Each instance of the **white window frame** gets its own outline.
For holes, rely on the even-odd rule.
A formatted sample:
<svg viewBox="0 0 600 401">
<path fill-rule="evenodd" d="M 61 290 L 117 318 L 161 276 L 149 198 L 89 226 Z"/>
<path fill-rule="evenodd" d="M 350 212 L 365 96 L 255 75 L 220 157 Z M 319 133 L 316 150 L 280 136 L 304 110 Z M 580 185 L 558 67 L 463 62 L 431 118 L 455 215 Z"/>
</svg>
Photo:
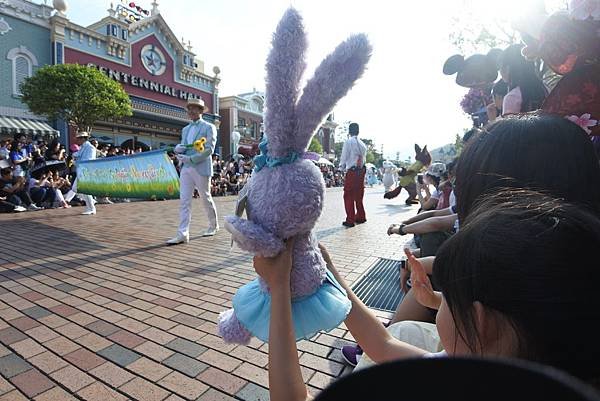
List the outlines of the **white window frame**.
<svg viewBox="0 0 600 401">
<path fill-rule="evenodd" d="M 20 46 L 12 49 L 7 53 L 7 59 L 12 62 L 12 78 L 13 96 L 21 96 L 20 90 L 17 86 L 16 77 L 16 64 L 17 58 L 22 57 L 26 59 L 28 63 L 28 75 L 30 78 L 33 74 L 33 67 L 38 67 L 38 61 L 36 56 L 24 46 Z"/>
</svg>

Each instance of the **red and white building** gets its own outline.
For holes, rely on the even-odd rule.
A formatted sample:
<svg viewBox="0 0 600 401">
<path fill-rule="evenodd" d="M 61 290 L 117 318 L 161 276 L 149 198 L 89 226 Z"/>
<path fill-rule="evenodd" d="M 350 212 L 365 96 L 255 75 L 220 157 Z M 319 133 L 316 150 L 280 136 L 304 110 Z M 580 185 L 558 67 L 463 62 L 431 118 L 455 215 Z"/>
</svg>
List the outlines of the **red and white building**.
<svg viewBox="0 0 600 401">
<path fill-rule="evenodd" d="M 205 73 L 203 63 L 192 51 L 192 47 L 179 41 L 160 13 L 155 0 L 151 12 L 135 6 L 121 4 L 108 10 L 108 16 L 85 28 L 69 20 L 64 12 L 59 11 L 50 19 L 51 27 L 52 54 L 53 64 L 75 63 L 95 68 L 121 84 L 130 97 L 133 109 L 133 116 L 99 121 L 93 126 L 92 135 L 102 143 L 111 143 L 117 146 L 148 149 L 155 149 L 179 142 L 181 129 L 189 122 L 184 108 L 189 97 L 203 99 L 208 109 L 205 119 L 219 126 L 219 103 L 218 98 L 219 70 L 216 66 L 211 74 Z M 63 124 L 61 131 L 67 131 L 67 126 Z"/>
</svg>

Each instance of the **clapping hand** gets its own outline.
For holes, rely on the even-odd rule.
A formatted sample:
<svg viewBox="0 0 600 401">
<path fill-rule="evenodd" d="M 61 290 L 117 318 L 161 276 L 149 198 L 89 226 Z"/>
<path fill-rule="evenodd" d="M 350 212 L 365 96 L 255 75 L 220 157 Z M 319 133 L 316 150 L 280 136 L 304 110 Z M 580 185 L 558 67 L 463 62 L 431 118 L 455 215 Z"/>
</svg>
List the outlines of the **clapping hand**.
<svg viewBox="0 0 600 401">
<path fill-rule="evenodd" d="M 430 279 L 426 273 L 424 268 L 420 261 L 412 254 L 408 248 L 403 249 L 408 259 L 406 263 L 410 264 L 410 268 L 412 281 L 412 290 L 416 300 L 424 306 L 434 309 L 438 309 L 441 302 L 441 294 L 433 290 Z"/>
</svg>

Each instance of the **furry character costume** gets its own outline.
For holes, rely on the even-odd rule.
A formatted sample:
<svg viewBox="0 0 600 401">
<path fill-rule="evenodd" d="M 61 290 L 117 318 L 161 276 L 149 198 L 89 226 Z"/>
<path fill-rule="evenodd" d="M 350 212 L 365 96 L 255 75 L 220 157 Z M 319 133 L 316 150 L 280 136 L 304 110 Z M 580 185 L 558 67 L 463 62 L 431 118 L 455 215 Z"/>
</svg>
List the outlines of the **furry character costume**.
<svg viewBox="0 0 600 401">
<path fill-rule="evenodd" d="M 354 35 L 338 46 L 321 64 L 302 92 L 299 85 L 305 66 L 306 37 L 300 15 L 291 7 L 279 23 L 273 38 L 272 49 L 267 61 L 265 133 L 266 140 L 260 144 L 261 154 L 255 160 L 255 171 L 245 187 L 239 202 L 245 203 L 248 220 L 242 219 L 239 215 L 226 217 L 225 227 L 232 235 L 233 241 L 242 249 L 253 254 L 268 257 L 275 256 L 285 248 L 284 240 L 296 236 L 291 277 L 292 309 L 296 339 L 310 338 L 320 331 L 336 328 L 346 317 L 352 307 L 345 292 L 327 269 L 312 230 L 322 211 L 325 187 L 322 174 L 313 162 L 302 157 L 314 133 L 322 121 L 362 74 L 371 55 L 371 47 L 365 35 Z M 218 326 L 219 333 L 226 342 L 246 344 L 253 335 L 264 341 L 268 341 L 271 297 L 266 283 L 259 277 L 240 288 L 233 297 L 233 308 L 221 314 Z"/>
<path fill-rule="evenodd" d="M 389 192 L 393 187 L 395 185 L 396 181 L 395 177 L 397 172 L 397 168 L 392 162 L 385 160 L 382 165 L 384 170 L 383 177 L 383 181 L 385 192 Z"/>
<path fill-rule="evenodd" d="M 427 145 L 422 149 L 415 143 L 415 162 L 407 169 L 401 168 L 398 174 L 401 177 L 397 187 L 392 191 L 384 193 L 384 199 L 392 199 L 399 195 L 403 187 L 409 194 L 409 196 L 406 200 L 407 205 L 418 203 L 416 199 L 417 193 L 415 179 L 418 173 L 431 164 L 431 156 L 427 149 Z"/>
</svg>

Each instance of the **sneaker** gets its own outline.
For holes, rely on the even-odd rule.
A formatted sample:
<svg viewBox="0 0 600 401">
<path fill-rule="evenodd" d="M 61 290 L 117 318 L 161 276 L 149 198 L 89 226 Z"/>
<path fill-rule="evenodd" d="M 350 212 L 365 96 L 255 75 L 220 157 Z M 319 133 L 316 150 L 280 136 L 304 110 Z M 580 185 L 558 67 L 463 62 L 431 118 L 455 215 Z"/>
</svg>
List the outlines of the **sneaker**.
<svg viewBox="0 0 600 401">
<path fill-rule="evenodd" d="M 219 227 L 215 227 L 217 228 L 209 228 L 202 232 L 201 235 L 202 237 L 206 237 L 213 236 L 219 231 Z"/>
<path fill-rule="evenodd" d="M 27 210 L 27 209 L 21 206 L 15 206 L 14 210 L 12 211 L 17 212 L 23 212 Z"/>
<path fill-rule="evenodd" d="M 354 227 L 355 225 L 354 223 L 350 223 L 346 221 L 345 221 L 341 224 L 344 226 L 350 228 Z"/>
<path fill-rule="evenodd" d="M 355 346 L 343 346 L 341 349 L 341 353 L 345 361 L 351 366 L 355 367 L 359 361 L 361 356 L 362 356 L 363 352 L 362 348 L 357 345 Z"/>
<path fill-rule="evenodd" d="M 189 243 L 189 235 L 185 236 L 180 235 L 178 234 L 177 236 L 171 239 L 166 242 L 167 245 L 175 245 L 183 243 Z"/>
<path fill-rule="evenodd" d="M 96 213 L 96 211 L 94 210 L 87 210 L 83 212 L 82 211 L 81 215 L 95 215 Z"/>
<path fill-rule="evenodd" d="M 41 208 L 36 205 L 32 203 L 33 204 L 30 204 L 27 208 L 27 210 L 31 211 L 35 211 L 42 210 L 42 208 Z"/>
</svg>

